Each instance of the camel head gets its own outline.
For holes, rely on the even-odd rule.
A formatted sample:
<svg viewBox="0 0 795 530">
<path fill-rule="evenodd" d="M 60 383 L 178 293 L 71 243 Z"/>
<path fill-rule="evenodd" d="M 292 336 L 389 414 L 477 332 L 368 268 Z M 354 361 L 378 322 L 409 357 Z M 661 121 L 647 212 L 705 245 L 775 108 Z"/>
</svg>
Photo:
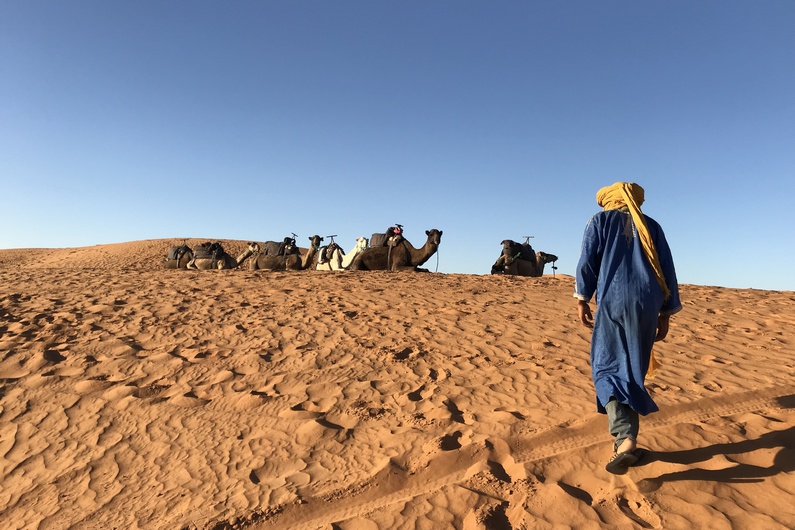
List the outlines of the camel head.
<svg viewBox="0 0 795 530">
<path fill-rule="evenodd" d="M 315 235 L 308 238 L 309 239 L 311 243 L 311 247 L 315 249 L 316 250 L 319 248 L 321 243 L 324 239 L 324 238 L 318 235 Z"/>
<path fill-rule="evenodd" d="M 363 237 L 359 236 L 361 237 L 356 238 L 356 244 L 355 249 L 362 250 L 366 249 L 368 247 L 369 241 L 367 238 Z"/>
<path fill-rule="evenodd" d="M 502 254 L 506 256 L 513 257 L 520 253 L 522 249 L 520 244 L 512 240 L 503 240 L 501 243 L 503 247 Z"/>
<path fill-rule="evenodd" d="M 258 243 L 254 242 L 249 242 L 248 246 L 248 250 L 253 254 L 258 254 L 261 252 L 261 248 Z"/>
<path fill-rule="evenodd" d="M 544 263 L 544 264 L 554 262 L 558 260 L 558 256 L 539 251 L 537 254 L 537 259 Z"/>
<path fill-rule="evenodd" d="M 443 233 L 443 231 L 436 229 L 432 229 L 430 230 L 426 230 L 426 234 L 428 237 L 428 242 L 432 244 L 439 245 L 441 241 L 441 237 Z"/>
</svg>

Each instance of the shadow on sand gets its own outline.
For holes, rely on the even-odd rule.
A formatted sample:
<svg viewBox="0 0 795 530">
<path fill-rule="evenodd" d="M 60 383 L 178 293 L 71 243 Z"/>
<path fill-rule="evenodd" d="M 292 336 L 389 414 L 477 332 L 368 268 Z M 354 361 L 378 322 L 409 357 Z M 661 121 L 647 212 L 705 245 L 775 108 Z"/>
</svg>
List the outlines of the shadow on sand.
<svg viewBox="0 0 795 530">
<path fill-rule="evenodd" d="M 658 477 L 644 479 L 638 482 L 638 487 L 641 492 L 646 493 L 657 490 L 663 483 L 677 481 L 709 481 L 729 483 L 744 483 L 761 482 L 765 477 L 795 471 L 795 426 L 784 430 L 768 432 L 758 438 L 730 443 L 722 443 L 700 448 L 652 454 L 638 465 L 645 465 L 656 461 L 676 464 L 689 465 L 707 461 L 718 455 L 734 455 L 753 452 L 758 450 L 781 448 L 776 454 L 772 465 L 768 467 L 739 463 L 733 467 L 715 470 L 708 470 L 697 468 L 663 474 Z M 784 408 L 795 408 L 795 394 L 778 398 L 779 404 Z"/>
</svg>

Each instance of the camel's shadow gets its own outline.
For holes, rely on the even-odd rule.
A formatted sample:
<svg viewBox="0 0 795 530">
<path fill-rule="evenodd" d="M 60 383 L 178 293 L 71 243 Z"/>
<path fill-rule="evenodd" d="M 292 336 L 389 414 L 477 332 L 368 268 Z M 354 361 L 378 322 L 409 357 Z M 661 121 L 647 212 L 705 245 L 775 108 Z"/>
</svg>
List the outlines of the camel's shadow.
<svg viewBox="0 0 795 530">
<path fill-rule="evenodd" d="M 676 464 L 689 465 L 707 461 L 716 455 L 730 455 L 753 452 L 762 449 L 781 448 L 776 454 L 772 465 L 768 467 L 740 463 L 730 468 L 711 470 L 696 468 L 663 474 L 657 477 L 644 479 L 638 482 L 638 487 L 641 492 L 646 493 L 657 490 L 663 483 L 677 481 L 709 481 L 729 483 L 746 483 L 761 482 L 765 477 L 795 471 L 795 426 L 784 430 L 768 432 L 755 439 L 745 440 L 739 442 L 715 444 L 710 446 L 663 453 L 652 453 L 640 465 L 646 465 L 656 461 Z M 795 394 L 779 398 L 779 403 L 785 408 L 795 408 Z"/>
</svg>

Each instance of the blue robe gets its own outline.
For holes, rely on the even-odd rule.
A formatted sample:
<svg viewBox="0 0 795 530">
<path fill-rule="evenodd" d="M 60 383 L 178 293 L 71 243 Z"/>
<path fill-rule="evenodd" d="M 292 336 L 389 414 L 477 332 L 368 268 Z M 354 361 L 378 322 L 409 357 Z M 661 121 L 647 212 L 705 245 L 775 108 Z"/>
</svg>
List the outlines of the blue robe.
<svg viewBox="0 0 795 530">
<path fill-rule="evenodd" d="M 660 314 L 673 314 L 681 309 L 673 259 L 662 229 L 658 223 L 645 215 L 648 229 L 655 246 L 670 294 L 668 300 L 663 301 L 663 293 L 643 249 L 630 214 L 623 210 L 609 210 L 596 213 L 586 225 L 580 257 L 576 272 L 576 298 L 589 301 L 595 293 L 597 308 L 591 342 L 591 361 L 598 411 L 605 414 L 604 407 L 612 396 L 642 415 L 657 411 L 658 407 L 647 392 L 644 384 Z"/>
</svg>

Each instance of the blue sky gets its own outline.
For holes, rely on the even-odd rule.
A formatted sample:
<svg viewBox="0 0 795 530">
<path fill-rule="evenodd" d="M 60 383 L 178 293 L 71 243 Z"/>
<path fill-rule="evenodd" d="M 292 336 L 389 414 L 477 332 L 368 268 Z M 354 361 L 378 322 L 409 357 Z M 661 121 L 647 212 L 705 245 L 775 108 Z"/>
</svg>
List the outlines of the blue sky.
<svg viewBox="0 0 795 530">
<path fill-rule="evenodd" d="M 442 1 L 86 1 L 0 0 L 0 181 L 3 191 L 0 248 L 71 247 L 173 237 L 278 240 L 294 231 L 302 242 L 314 234 L 334 234 L 347 251 L 356 239 L 401 223 L 410 242 L 422 246 L 427 228 L 445 231 L 439 253 L 426 265 L 443 273 L 488 274 L 504 240 L 531 235 L 534 248 L 558 255 L 558 273 L 573 274 L 586 221 L 599 210 L 594 197 L 598 188 L 621 180 L 638 182 L 646 189 L 644 212 L 662 224 L 674 254 L 680 283 L 795 291 L 795 30 L 795 2 L 790 1 Z"/>
</svg>

